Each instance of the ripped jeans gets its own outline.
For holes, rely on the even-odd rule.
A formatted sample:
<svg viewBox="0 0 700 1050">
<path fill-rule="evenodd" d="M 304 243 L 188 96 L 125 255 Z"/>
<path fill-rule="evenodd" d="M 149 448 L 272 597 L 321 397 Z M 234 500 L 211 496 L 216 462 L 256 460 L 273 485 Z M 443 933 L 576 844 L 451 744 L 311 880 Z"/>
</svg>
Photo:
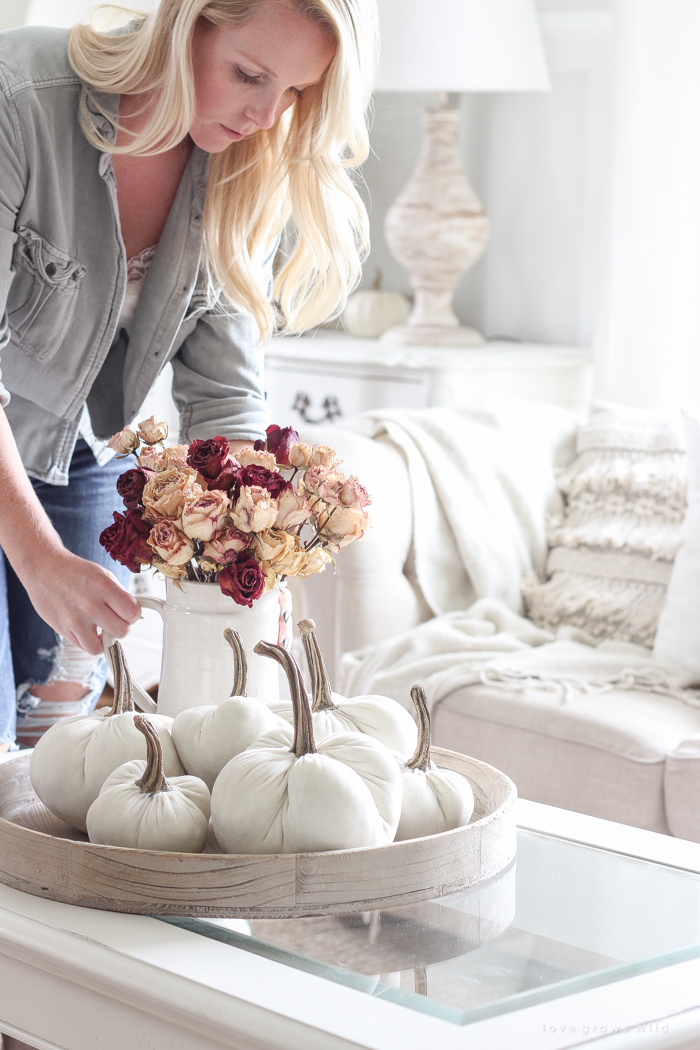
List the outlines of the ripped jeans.
<svg viewBox="0 0 700 1050">
<path fill-rule="evenodd" d="M 62 717 L 90 712 L 103 690 L 107 670 L 104 658 L 88 655 L 63 639 L 38 616 L 15 572 L 3 556 L 0 560 L 0 743 L 19 741 L 21 745 L 23 736 L 34 737 Z M 80 438 L 72 456 L 68 486 L 56 486 L 31 479 L 38 497 L 67 549 L 110 570 L 127 587 L 131 572 L 113 560 L 98 542 L 101 531 L 112 522 L 113 511 L 122 509 L 122 502 L 116 491 L 116 479 L 130 466 L 130 462 L 113 460 L 99 467 L 88 445 Z M 54 681 L 78 682 L 88 690 L 83 700 L 63 704 L 41 701 L 29 692 L 30 686 Z"/>
</svg>

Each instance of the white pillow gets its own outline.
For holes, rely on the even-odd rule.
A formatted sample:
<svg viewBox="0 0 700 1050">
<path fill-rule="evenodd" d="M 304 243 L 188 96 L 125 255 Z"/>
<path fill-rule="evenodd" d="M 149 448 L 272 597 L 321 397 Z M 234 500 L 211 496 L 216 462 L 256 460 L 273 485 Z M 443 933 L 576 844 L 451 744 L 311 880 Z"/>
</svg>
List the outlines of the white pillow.
<svg viewBox="0 0 700 1050">
<path fill-rule="evenodd" d="M 682 529 L 683 541 L 675 559 L 667 591 L 666 600 L 660 616 L 653 649 L 655 656 L 665 663 L 670 663 L 684 669 L 689 675 L 688 684 L 700 684 L 700 420 L 686 416 L 686 441 L 688 460 L 688 507 Z"/>
</svg>

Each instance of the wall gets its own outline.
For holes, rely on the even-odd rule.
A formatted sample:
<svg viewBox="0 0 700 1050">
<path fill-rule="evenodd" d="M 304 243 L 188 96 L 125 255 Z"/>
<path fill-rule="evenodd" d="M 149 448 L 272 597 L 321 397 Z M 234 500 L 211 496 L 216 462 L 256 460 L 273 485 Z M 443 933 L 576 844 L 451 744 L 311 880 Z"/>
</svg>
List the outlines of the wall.
<svg viewBox="0 0 700 1050">
<path fill-rule="evenodd" d="M 454 300 L 461 321 L 476 325 L 488 336 L 502 335 L 517 339 L 588 346 L 592 344 L 596 324 L 609 169 L 608 151 L 613 18 L 611 0 L 539 0 L 538 5 L 553 86 L 552 93 L 462 96 L 460 148 L 464 168 L 492 218 L 492 237 L 486 255 L 461 282 Z M 381 232 L 385 212 L 409 177 L 421 145 L 420 110 L 434 101 L 430 96 L 379 93 L 376 98 L 372 137 L 373 154 L 364 166 L 364 195 L 371 210 L 373 248 L 365 269 L 365 284 L 371 283 L 376 269 L 381 269 L 384 286 L 410 292 L 407 275 L 389 253 Z"/>
</svg>

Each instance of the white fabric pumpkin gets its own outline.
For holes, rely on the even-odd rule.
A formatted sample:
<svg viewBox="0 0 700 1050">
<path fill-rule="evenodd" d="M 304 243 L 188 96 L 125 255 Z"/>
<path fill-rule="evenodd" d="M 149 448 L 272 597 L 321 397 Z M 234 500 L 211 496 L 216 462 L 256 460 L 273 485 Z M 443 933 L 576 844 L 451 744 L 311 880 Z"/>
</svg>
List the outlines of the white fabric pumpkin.
<svg viewBox="0 0 700 1050">
<path fill-rule="evenodd" d="M 416 838 L 439 833 L 467 824 L 472 814 L 474 806 L 473 791 L 467 779 L 457 772 L 436 767 L 430 757 L 430 717 L 424 691 L 416 685 L 411 692 L 419 723 L 419 734 L 416 752 L 408 762 L 400 763 L 403 797 L 401 816 L 396 834 L 396 841 Z"/>
<path fill-rule="evenodd" d="M 109 650 L 114 672 L 114 703 L 112 709 L 102 709 L 89 715 L 70 718 L 55 724 L 41 737 L 34 750 L 30 765 L 30 777 L 34 791 L 51 812 L 70 825 L 85 831 L 87 812 L 108 776 L 119 766 L 131 759 L 146 758 L 146 741 L 134 724 L 135 715 L 130 677 L 121 645 L 116 641 Z M 166 776 L 178 776 L 184 773 L 170 734 L 173 719 L 163 716 L 153 716 L 153 723 L 161 740 Z"/>
<path fill-rule="evenodd" d="M 212 818 L 215 834 L 224 851 L 231 853 L 299 853 L 383 845 L 393 840 L 401 809 L 401 777 L 394 757 L 380 742 L 360 733 L 342 733 L 331 736 L 315 745 L 311 714 L 300 672 L 292 656 L 279 646 L 260 641 L 254 652 L 279 660 L 287 672 L 295 715 L 294 732 L 288 727 L 268 733 L 228 763 L 217 778 L 212 794 Z"/>
<path fill-rule="evenodd" d="M 246 695 L 247 665 L 243 644 L 237 632 L 227 628 L 223 635 L 231 646 L 234 654 L 234 684 L 231 696 L 218 705 L 206 705 L 185 710 L 176 716 L 172 728 L 172 739 L 186 772 L 202 779 L 211 790 L 219 773 L 231 758 L 243 751 L 260 736 L 284 724 L 262 700 Z"/>
<path fill-rule="evenodd" d="M 402 293 L 382 290 L 380 286 L 381 276 L 378 270 L 372 289 L 358 290 L 349 297 L 342 318 L 345 329 L 350 335 L 367 338 L 378 338 L 392 326 L 405 324 L 411 311 L 411 303 Z"/>
<path fill-rule="evenodd" d="M 90 841 L 105 845 L 171 852 L 200 853 L 206 845 L 210 810 L 210 792 L 203 780 L 190 776 L 180 776 L 167 779 L 163 773 L 162 749 L 158 733 L 146 716 L 135 715 L 134 726 L 144 735 L 147 748 L 147 759 L 131 761 L 120 766 L 105 781 L 98 796 L 88 811 L 86 823 Z"/>
<path fill-rule="evenodd" d="M 379 695 L 370 695 L 348 698 L 332 691 L 326 669 L 315 634 L 315 622 L 307 619 L 300 622 L 299 627 L 310 673 L 312 692 L 313 731 L 316 740 L 320 741 L 332 734 L 340 732 L 359 732 L 369 735 L 407 759 L 414 753 L 417 740 L 417 728 L 410 714 L 396 701 L 391 698 Z M 291 724 L 295 721 L 292 704 L 288 701 L 279 701 L 270 705 L 271 711 Z"/>
</svg>

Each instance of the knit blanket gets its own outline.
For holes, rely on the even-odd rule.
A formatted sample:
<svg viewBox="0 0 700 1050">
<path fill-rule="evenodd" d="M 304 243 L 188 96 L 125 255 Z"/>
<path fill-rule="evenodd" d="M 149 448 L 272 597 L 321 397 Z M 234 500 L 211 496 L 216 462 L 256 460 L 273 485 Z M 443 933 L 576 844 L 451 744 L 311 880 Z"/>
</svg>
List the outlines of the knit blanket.
<svg viewBox="0 0 700 1050">
<path fill-rule="evenodd" d="M 585 692 L 618 689 L 637 690 L 665 694 L 700 707 L 700 691 L 688 689 L 689 681 L 682 673 L 659 662 L 647 648 L 629 643 L 596 640 L 578 627 L 560 627 L 555 633 L 538 627 L 497 600 L 482 599 L 464 611 L 456 611 L 432 619 L 411 630 L 355 652 L 345 654 L 341 663 L 341 694 L 352 696 L 375 693 L 392 697 L 412 712 L 410 688 L 418 683 L 425 689 L 430 707 L 460 688 L 478 683 L 523 691 L 535 686 L 559 691 L 563 701 L 574 691 Z"/>
</svg>

